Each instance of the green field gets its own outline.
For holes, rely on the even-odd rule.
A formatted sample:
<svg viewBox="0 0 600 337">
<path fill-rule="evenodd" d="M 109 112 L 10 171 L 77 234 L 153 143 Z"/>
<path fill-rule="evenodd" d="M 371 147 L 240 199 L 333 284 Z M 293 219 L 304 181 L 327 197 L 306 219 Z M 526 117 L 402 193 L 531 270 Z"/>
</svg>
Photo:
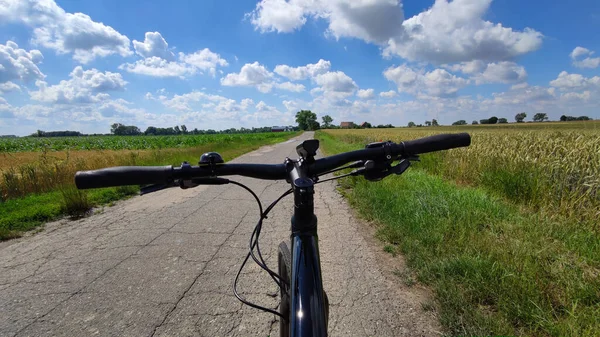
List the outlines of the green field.
<svg viewBox="0 0 600 337">
<path fill-rule="evenodd" d="M 381 182 L 371 183 L 360 178 L 344 179 L 341 189 L 353 206 L 367 219 L 379 224 L 378 235 L 386 244 L 386 252 L 401 252 L 421 283 L 428 285 L 434 290 L 440 319 L 447 333 L 453 335 L 600 336 L 600 169 L 600 125 L 596 122 L 580 123 L 549 123 L 497 126 L 479 126 L 370 130 L 328 130 L 317 133 L 323 149 L 329 154 L 360 148 L 367 142 L 389 139 L 397 141 L 412 139 L 442 132 L 468 132 L 472 134 L 472 147 L 421 156 L 421 160 L 400 177 L 392 176 Z"/>
<path fill-rule="evenodd" d="M 278 133 L 252 133 L 248 134 L 225 134 L 203 135 L 183 135 L 161 136 L 91 136 L 69 137 L 32 137 L 10 138 L 0 138 L 0 152 L 33 152 L 45 150 L 50 151 L 81 150 L 132 150 L 155 149 L 186 148 L 208 144 L 217 143 L 230 143 L 276 139 L 282 138 Z"/>
<path fill-rule="evenodd" d="M 178 165 L 185 161 L 196 163 L 203 152 L 218 151 L 226 161 L 265 145 L 277 143 L 298 135 L 298 132 L 275 133 L 223 135 L 143 136 L 74 137 L 37 139 L 33 138 L 1 139 L 0 142 L 15 144 L 23 142 L 22 148 L 31 147 L 38 151 L 0 153 L 0 240 L 17 237 L 43 223 L 65 215 L 79 216 L 86 213 L 92 207 L 110 202 L 138 193 L 139 187 L 125 187 L 80 191 L 76 190 L 74 184 L 75 171 L 95 169 L 112 166 L 135 165 Z M 95 146 L 95 150 L 73 150 Z M 44 143 L 51 144 L 54 148 L 67 150 L 53 150 Z"/>
</svg>

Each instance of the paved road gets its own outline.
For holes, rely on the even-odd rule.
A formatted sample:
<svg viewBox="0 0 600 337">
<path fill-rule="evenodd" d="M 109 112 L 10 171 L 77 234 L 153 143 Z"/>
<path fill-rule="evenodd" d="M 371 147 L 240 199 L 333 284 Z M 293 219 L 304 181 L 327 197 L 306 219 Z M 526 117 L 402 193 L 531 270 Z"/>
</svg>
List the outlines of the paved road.
<svg viewBox="0 0 600 337">
<path fill-rule="evenodd" d="M 186 190 L 170 189 L 121 202 L 90 217 L 76 221 L 65 220 L 49 224 L 42 233 L 0 244 L 0 336 L 273 336 L 278 335 L 278 322 L 275 316 L 242 305 L 233 295 L 231 289 L 234 277 L 247 251 L 247 243 L 258 214 L 255 203 L 248 193 L 233 185 L 204 187 Z M 433 314 L 422 309 L 423 292 L 416 287 L 406 288 L 391 272 L 390 258 L 381 254 L 381 245 L 373 240 L 367 226 L 354 218 L 350 209 L 336 192 L 334 183 L 320 184 L 315 195 L 324 283 L 331 302 L 329 331 L 331 336 L 434 336 L 439 329 Z M 276 269 L 276 248 L 279 242 L 288 238 L 291 198 L 286 198 L 265 223 L 261 243 L 268 263 Z M 277 307 L 276 287 L 267 275 L 253 265 L 243 275 L 241 288 L 248 298 L 273 308 Z M 296 140 L 264 148 L 237 158 L 235 162 L 279 163 L 287 156 L 294 157 Z M 265 200 L 273 200 L 289 187 L 284 182 L 266 182 L 248 178 L 238 180 L 250 186 Z M 313 134 L 305 133 L 300 139 L 310 138 Z"/>
</svg>

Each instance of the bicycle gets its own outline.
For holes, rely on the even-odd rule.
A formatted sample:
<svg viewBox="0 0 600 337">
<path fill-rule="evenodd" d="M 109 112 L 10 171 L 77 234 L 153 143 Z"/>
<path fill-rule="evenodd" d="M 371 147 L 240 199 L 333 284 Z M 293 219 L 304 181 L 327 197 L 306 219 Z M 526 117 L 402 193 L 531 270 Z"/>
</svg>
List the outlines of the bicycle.
<svg viewBox="0 0 600 337">
<path fill-rule="evenodd" d="M 185 162 L 179 167 L 167 166 L 141 166 L 117 167 L 77 172 L 75 176 L 76 187 L 82 189 L 129 185 L 149 185 L 141 189 L 142 195 L 170 187 L 191 188 L 201 185 L 235 184 L 250 192 L 259 205 L 260 217 L 249 240 L 249 251 L 235 278 L 233 292 L 238 299 L 249 306 L 278 315 L 280 319 L 280 336 L 290 337 L 309 336 L 327 336 L 329 305 L 327 295 L 323 288 L 319 255 L 317 229 L 317 218 L 314 212 L 313 197 L 315 184 L 348 176 L 362 176 L 371 181 L 378 181 L 392 174 L 399 175 L 406 171 L 413 161 L 418 161 L 418 154 L 469 146 L 471 139 L 468 133 L 436 135 L 397 144 L 390 141 L 371 143 L 362 149 L 315 160 L 319 144 L 318 140 L 305 140 L 295 148 L 300 158 L 296 160 L 286 158 L 283 164 L 226 164 L 217 152 L 209 152 L 202 155 L 197 167 Z M 278 202 L 289 194 L 294 194 L 294 211 L 291 221 L 290 247 L 285 241 L 278 246 L 278 267 L 276 273 L 267 267 L 260 251 L 259 239 L 263 221 Z M 237 292 L 237 285 L 240 274 L 250 257 L 264 270 L 268 273 L 280 289 L 279 312 L 247 301 Z M 286 180 L 292 187 L 273 202 L 263 212 L 262 203 L 257 196 L 249 187 L 221 176 L 238 175 L 267 180 Z M 348 173 L 321 180 L 320 176 L 347 169 L 355 169 Z"/>
</svg>

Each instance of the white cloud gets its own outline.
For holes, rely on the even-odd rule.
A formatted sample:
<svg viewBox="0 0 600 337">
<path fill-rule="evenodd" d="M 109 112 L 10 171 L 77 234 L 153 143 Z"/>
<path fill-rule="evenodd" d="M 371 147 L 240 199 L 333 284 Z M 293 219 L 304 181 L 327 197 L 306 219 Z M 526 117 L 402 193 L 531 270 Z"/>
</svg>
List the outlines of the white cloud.
<svg viewBox="0 0 600 337">
<path fill-rule="evenodd" d="M 486 63 L 480 60 L 476 60 L 444 67 L 453 71 L 459 71 L 465 74 L 469 74 L 477 85 L 487 83 L 518 83 L 526 81 L 527 77 L 527 73 L 524 67 L 520 66 L 513 62 L 505 61 L 494 63 Z"/>
<path fill-rule="evenodd" d="M 338 93 L 345 94 L 349 95 L 353 93 L 358 87 L 352 78 L 351 78 L 342 71 L 336 71 L 317 75 L 315 78 L 315 82 L 319 85 L 321 90 L 325 93 Z"/>
<path fill-rule="evenodd" d="M 221 58 L 219 54 L 213 52 L 207 48 L 188 54 L 180 52 L 177 60 L 174 53 L 169 50 L 168 44 L 159 32 L 146 32 L 144 42 L 135 41 L 133 42 L 136 53 L 144 58 L 132 63 L 126 63 L 119 66 L 120 69 L 137 74 L 158 77 L 177 77 L 184 78 L 199 73 L 209 72 L 213 77 L 216 75 L 216 68 L 228 66 L 228 62 Z"/>
<path fill-rule="evenodd" d="M 281 83 L 276 83 L 275 86 L 280 89 L 289 91 L 294 92 L 301 92 L 305 90 L 305 86 L 301 84 L 296 84 L 289 82 L 285 82 Z"/>
<path fill-rule="evenodd" d="M 144 58 L 157 57 L 170 61 L 175 60 L 175 54 L 168 49 L 168 44 L 159 32 L 146 32 L 144 41 L 142 42 L 135 40 L 133 41 L 133 45 L 136 53 Z"/>
<path fill-rule="evenodd" d="M 34 100 L 43 102 L 64 104 L 71 103 L 91 103 L 103 101 L 110 97 L 106 92 L 123 90 L 127 82 L 123 80 L 121 74 L 109 72 L 101 72 L 96 69 L 84 70 L 81 66 L 77 66 L 70 74 L 70 80 L 62 80 L 59 84 L 48 86 L 46 82 L 38 80 L 36 84 L 39 90 L 30 92 L 30 96 Z"/>
<path fill-rule="evenodd" d="M 12 41 L 7 41 L 6 45 L 0 44 L 0 83 L 15 80 L 26 82 L 37 79 L 43 79 L 45 76 L 37 66 L 43 59 L 42 53 L 37 50 L 30 50 L 29 52 L 23 49 L 18 48 L 18 45 Z"/>
<path fill-rule="evenodd" d="M 474 60 L 501 61 L 512 59 L 517 56 L 537 50 L 541 46 L 543 34 L 527 27 L 521 32 L 483 19 L 491 4 L 491 0 L 437 0 L 431 8 L 405 20 L 400 0 L 262 0 L 256 6 L 255 10 L 247 15 L 256 29 L 262 32 L 273 32 L 288 33 L 298 29 L 304 25 L 308 18 L 323 19 L 329 23 L 326 34 L 338 39 L 344 37 L 357 38 L 381 46 L 386 56 L 397 55 L 412 61 L 425 61 L 436 64 L 462 62 Z"/>
<path fill-rule="evenodd" d="M 391 90 L 386 92 L 382 92 L 378 95 L 381 97 L 386 98 L 392 98 L 396 96 L 397 94 L 397 92 L 393 90 Z"/>
<path fill-rule="evenodd" d="M 179 57 L 181 61 L 186 63 L 203 72 L 208 71 L 214 78 L 216 69 L 219 66 L 224 67 L 228 66 L 228 62 L 225 59 L 221 58 L 219 54 L 212 52 L 210 49 L 206 48 L 205 49 L 197 51 L 191 54 L 179 53 Z"/>
<path fill-rule="evenodd" d="M 469 83 L 466 79 L 453 75 L 443 69 L 436 69 L 430 72 L 426 72 L 423 70 L 414 70 L 405 65 L 395 67 L 390 67 L 384 71 L 385 78 L 394 82 L 397 86 L 399 92 L 406 92 L 415 95 L 426 94 L 441 97 L 454 95 L 461 88 L 465 86 Z"/>
<path fill-rule="evenodd" d="M 119 69 L 132 73 L 143 75 L 158 77 L 179 77 L 181 78 L 192 75 L 196 73 L 196 69 L 184 63 L 167 61 L 167 60 L 154 56 L 137 61 L 134 63 L 128 63 L 120 65 Z"/>
<path fill-rule="evenodd" d="M 303 26 L 309 17 L 328 20 L 329 24 L 327 34 L 336 38 L 347 37 L 359 38 L 369 42 L 384 43 L 390 38 L 400 33 L 403 13 L 399 0 L 318 0 L 261 0 L 252 13 L 247 14 L 255 28 L 263 32 L 282 32 L 289 33 Z"/>
<path fill-rule="evenodd" d="M 307 64 L 306 66 L 292 67 L 285 65 L 277 65 L 274 70 L 274 72 L 280 75 L 288 78 L 293 81 L 302 80 L 309 78 L 313 78 L 318 75 L 325 73 L 329 70 L 331 66 L 331 62 L 320 59 L 317 63 L 313 64 Z"/>
<path fill-rule="evenodd" d="M 114 54 L 118 54 L 122 56 L 128 56 L 132 54 L 130 47 L 130 41 L 126 36 L 121 34 L 111 27 L 94 21 L 87 15 L 80 13 L 67 13 L 52 0 L 39 1 L 35 0 L 4 0 L 0 10 L 0 22 L 14 22 L 23 23 L 34 28 L 32 42 L 39 45 L 52 49 L 61 54 L 70 53 L 74 54 L 73 58 L 82 63 L 87 63 L 97 57 L 103 57 Z"/>
<path fill-rule="evenodd" d="M 9 82 L 1 83 L 0 84 L 0 94 L 1 94 L 13 91 L 21 91 L 21 90 L 20 86 L 12 82 L 8 81 Z"/>
<path fill-rule="evenodd" d="M 451 2 L 444 0 L 437 0 L 431 8 L 402 22 L 403 34 L 390 40 L 383 54 L 390 55 L 397 55 L 412 61 L 427 61 L 435 64 L 459 62 L 475 60 L 496 61 L 508 60 L 520 55 L 535 51 L 541 46 L 543 34 L 528 28 L 521 32 L 482 19 L 491 4 L 491 0 L 455 0 Z"/>
<path fill-rule="evenodd" d="M 579 68 L 596 68 L 600 66 L 600 57 L 594 57 L 596 58 L 591 57 L 595 52 L 589 50 L 589 49 L 577 46 L 571 53 L 570 56 L 573 62 L 573 65 Z M 587 56 L 587 57 L 579 60 L 580 56 Z"/>
<path fill-rule="evenodd" d="M 232 73 L 228 74 L 223 78 L 221 78 L 221 84 L 225 86 L 249 86 L 256 87 L 260 92 L 267 93 L 272 89 L 273 85 L 272 81 L 273 77 L 273 73 L 269 72 L 265 67 L 257 62 L 244 64 L 239 73 Z"/>
<path fill-rule="evenodd" d="M 581 90 L 591 88 L 596 88 L 600 89 L 600 76 L 596 76 L 589 78 L 584 77 L 580 74 L 570 74 L 566 71 L 562 71 L 558 76 L 557 79 L 551 81 L 550 84 L 551 86 L 563 91 L 574 90 Z"/>
<path fill-rule="evenodd" d="M 362 89 L 358 90 L 357 95 L 359 98 L 366 99 L 370 99 L 374 97 L 374 89 L 370 88 L 371 89 Z"/>
</svg>

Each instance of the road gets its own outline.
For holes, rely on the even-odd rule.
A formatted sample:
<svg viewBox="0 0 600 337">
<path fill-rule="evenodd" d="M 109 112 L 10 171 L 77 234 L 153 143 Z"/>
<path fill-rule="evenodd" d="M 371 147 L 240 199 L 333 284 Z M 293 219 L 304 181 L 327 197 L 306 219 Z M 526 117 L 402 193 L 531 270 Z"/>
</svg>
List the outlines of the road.
<svg viewBox="0 0 600 337">
<path fill-rule="evenodd" d="M 0 243 L 0 336 L 278 336 L 277 316 L 241 305 L 231 291 L 235 275 L 247 251 L 248 240 L 258 217 L 257 207 L 250 194 L 235 185 L 203 186 L 187 190 L 169 189 L 123 201 L 80 220 L 63 220 L 48 224 L 42 232 L 19 239 Z M 417 286 L 407 287 L 392 271 L 403 268 L 401 258 L 393 258 L 382 252 L 382 244 L 373 239 L 373 229 L 358 219 L 336 190 L 335 182 L 318 184 L 315 196 L 316 213 L 319 219 L 319 237 L 324 283 L 331 304 L 329 330 L 331 336 L 436 336 L 440 330 L 434 313 L 426 310 L 427 292 Z M 277 244 L 288 238 L 292 200 L 288 197 L 276 207 L 264 225 L 261 245 L 268 264 L 276 270 Z M 240 287 L 247 298 L 272 308 L 277 308 L 277 288 L 267 275 L 252 263 L 243 274 Z M 262 148 L 237 158 L 234 162 L 281 163 L 286 156 L 296 157 L 295 146 L 299 140 L 311 138 L 313 133 L 306 133 L 292 141 Z M 253 189 L 265 203 L 272 201 L 288 188 L 285 182 L 267 182 L 249 178 L 234 177 Z"/>
</svg>

